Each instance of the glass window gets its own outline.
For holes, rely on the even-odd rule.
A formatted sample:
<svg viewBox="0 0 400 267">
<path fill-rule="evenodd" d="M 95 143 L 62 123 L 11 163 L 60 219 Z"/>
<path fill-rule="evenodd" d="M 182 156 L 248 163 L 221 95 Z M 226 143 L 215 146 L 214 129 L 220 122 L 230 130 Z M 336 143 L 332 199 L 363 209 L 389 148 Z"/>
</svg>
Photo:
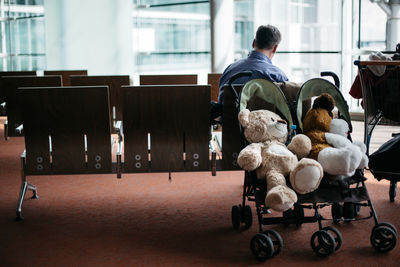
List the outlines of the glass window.
<svg viewBox="0 0 400 267">
<path fill-rule="evenodd" d="M 190 2 L 176 1 L 149 0 L 147 1 L 135 1 L 136 6 L 134 11 L 135 13 L 133 25 L 133 48 L 135 56 L 135 72 L 140 73 L 188 73 L 209 72 L 211 63 L 210 46 L 210 26 L 209 5 L 208 1 L 194 1 Z"/>
<path fill-rule="evenodd" d="M 384 11 L 379 7 L 377 3 L 373 3 L 369 0 L 361 0 L 360 16 L 361 26 L 360 24 L 359 35 L 360 40 L 359 47 L 361 49 L 377 51 L 394 50 L 393 48 L 386 49 L 386 23 L 387 17 Z"/>
<path fill-rule="evenodd" d="M 320 0 L 283 0 L 279 1 L 267 0 L 253 0 L 241 1 L 237 0 L 235 3 L 235 35 L 241 37 L 235 37 L 235 51 L 236 59 L 245 57 L 251 49 L 251 45 L 254 38 L 255 32 L 259 25 L 271 24 L 278 27 L 282 35 L 282 41 L 274 58 L 273 62 L 283 70 L 291 80 L 301 82 L 315 77 L 319 77 L 321 71 L 335 71 L 340 77 L 341 73 L 341 1 L 337 0 L 326 1 Z"/>
<path fill-rule="evenodd" d="M 3 59 L 0 66 L 1 70 L 40 70 L 45 68 L 45 34 L 44 15 L 43 0 L 6 0 L 3 6 L 4 16 L 1 22 L 0 21 L 2 37 L 4 33 L 4 40 L 1 45 L 1 51 L 3 54 Z"/>
</svg>

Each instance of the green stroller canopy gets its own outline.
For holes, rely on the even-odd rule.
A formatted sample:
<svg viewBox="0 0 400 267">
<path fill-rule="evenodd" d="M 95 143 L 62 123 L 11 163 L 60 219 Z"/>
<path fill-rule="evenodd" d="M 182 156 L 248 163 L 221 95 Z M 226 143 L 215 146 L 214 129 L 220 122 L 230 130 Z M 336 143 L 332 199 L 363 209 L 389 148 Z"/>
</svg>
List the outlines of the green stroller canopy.
<svg viewBox="0 0 400 267">
<path fill-rule="evenodd" d="M 257 96 L 263 100 L 274 105 L 288 121 L 289 125 L 293 125 L 293 121 L 291 112 L 287 101 L 285 96 L 279 87 L 272 82 L 264 79 L 253 79 L 246 83 L 243 88 L 241 92 L 240 99 L 240 111 L 246 108 L 248 103 L 253 96 Z"/>
<path fill-rule="evenodd" d="M 300 89 L 297 99 L 296 104 L 296 115 L 298 120 L 299 126 L 301 130 L 303 129 L 302 120 L 302 113 L 303 115 L 302 106 L 302 102 L 315 96 L 319 96 L 323 93 L 327 93 L 333 97 L 335 101 L 335 105 L 340 113 L 342 119 L 344 119 L 348 124 L 351 133 L 352 129 L 350 115 L 348 110 L 348 106 L 343 96 L 339 90 L 335 85 L 328 81 L 324 79 L 320 78 L 317 78 L 306 81 Z"/>
</svg>

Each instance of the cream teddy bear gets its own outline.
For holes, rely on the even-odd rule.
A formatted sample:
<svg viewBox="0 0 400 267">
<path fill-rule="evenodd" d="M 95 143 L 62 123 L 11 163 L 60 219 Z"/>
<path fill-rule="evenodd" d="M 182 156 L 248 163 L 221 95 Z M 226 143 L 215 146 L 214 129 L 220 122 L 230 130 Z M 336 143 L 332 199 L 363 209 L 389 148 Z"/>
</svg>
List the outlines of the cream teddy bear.
<svg viewBox="0 0 400 267">
<path fill-rule="evenodd" d="M 287 123 L 279 115 L 267 110 L 261 110 L 251 111 L 244 109 L 239 114 L 239 120 L 244 129 L 244 136 L 251 143 L 240 152 L 237 161 L 240 167 L 247 171 L 251 171 L 256 170 L 258 179 L 266 179 L 267 185 L 267 192 L 265 202 L 266 206 L 278 211 L 284 211 L 290 209 L 297 200 L 296 192 L 303 194 L 314 191 L 318 187 L 323 175 L 323 170 L 321 165 L 317 161 L 304 157 L 308 156 L 311 149 L 311 141 L 306 135 L 296 135 L 288 146 L 284 146 L 288 136 Z M 285 176 L 290 175 L 290 180 L 293 190 L 287 186 Z"/>
</svg>

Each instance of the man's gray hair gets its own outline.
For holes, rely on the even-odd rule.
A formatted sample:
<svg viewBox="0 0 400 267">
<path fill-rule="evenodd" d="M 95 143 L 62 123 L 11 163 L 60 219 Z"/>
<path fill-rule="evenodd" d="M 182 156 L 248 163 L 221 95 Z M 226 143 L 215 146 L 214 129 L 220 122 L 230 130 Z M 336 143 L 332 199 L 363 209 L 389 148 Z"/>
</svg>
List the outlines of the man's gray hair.
<svg viewBox="0 0 400 267">
<path fill-rule="evenodd" d="M 261 25 L 257 30 L 255 40 L 255 44 L 257 48 L 261 49 L 265 49 L 269 50 L 273 48 L 274 46 L 279 44 L 281 40 L 281 34 L 278 28 L 274 26 L 270 25 Z"/>
</svg>

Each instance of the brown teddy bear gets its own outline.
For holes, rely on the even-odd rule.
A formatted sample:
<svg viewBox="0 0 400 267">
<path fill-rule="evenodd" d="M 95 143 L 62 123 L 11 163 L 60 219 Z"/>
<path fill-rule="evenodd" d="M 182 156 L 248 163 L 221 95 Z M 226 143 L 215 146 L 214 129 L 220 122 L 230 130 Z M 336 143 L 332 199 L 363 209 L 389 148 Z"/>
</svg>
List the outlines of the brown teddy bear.
<svg viewBox="0 0 400 267">
<path fill-rule="evenodd" d="M 251 143 L 240 152 L 237 161 L 240 167 L 248 171 L 256 170 L 258 179 L 266 179 L 267 183 L 267 192 L 265 201 L 265 205 L 277 211 L 284 211 L 292 207 L 297 200 L 296 191 L 302 194 L 314 191 L 318 187 L 323 175 L 323 170 L 321 166 L 317 161 L 307 158 L 302 158 L 308 155 L 311 149 L 311 141 L 306 135 L 296 135 L 287 147 L 285 145 L 288 135 L 287 123 L 280 116 L 273 112 L 266 110 L 249 111 L 248 109 L 243 109 L 239 114 L 239 120 L 244 129 L 244 134 L 247 140 Z M 287 186 L 285 176 L 290 175 L 291 185 L 294 191 Z"/>
<path fill-rule="evenodd" d="M 334 120 L 335 131 L 330 132 L 333 116 L 332 112 L 335 106 L 334 98 L 328 94 L 325 93 L 316 98 L 312 107 L 307 113 L 303 121 L 303 133 L 309 137 L 312 143 L 312 147 L 309 158 L 316 160 L 321 164 L 325 172 L 332 175 L 337 175 L 352 176 L 357 168 L 363 168 L 367 165 L 368 160 L 361 147 L 353 144 L 344 136 L 345 130 L 336 130 L 338 123 L 342 124 L 343 122 L 347 125 L 343 120 L 339 121 Z M 342 131 L 344 132 L 341 134 L 336 134 Z"/>
</svg>

